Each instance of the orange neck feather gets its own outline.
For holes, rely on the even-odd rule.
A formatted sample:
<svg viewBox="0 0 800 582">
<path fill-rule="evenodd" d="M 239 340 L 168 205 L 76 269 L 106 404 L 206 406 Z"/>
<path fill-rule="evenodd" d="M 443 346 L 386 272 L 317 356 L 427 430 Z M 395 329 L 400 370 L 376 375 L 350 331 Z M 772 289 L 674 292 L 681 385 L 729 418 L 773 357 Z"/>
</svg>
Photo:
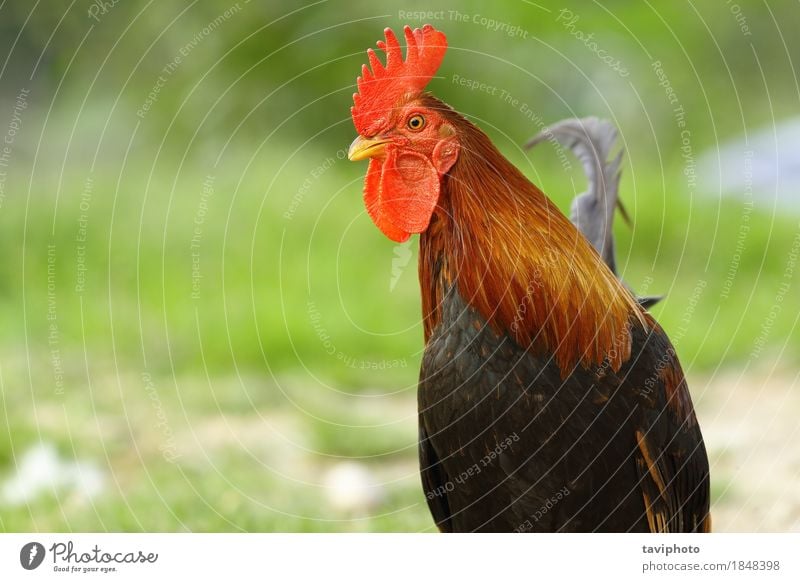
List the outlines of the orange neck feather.
<svg viewBox="0 0 800 582">
<path fill-rule="evenodd" d="M 456 128 L 461 146 L 459 159 L 445 178 L 438 205 L 428 230 L 421 236 L 419 265 L 426 343 L 440 319 L 439 307 L 448 287 L 455 283 L 462 298 L 479 312 L 496 331 L 508 333 L 518 344 L 543 354 L 552 354 L 565 376 L 576 365 L 599 365 L 606 361 L 615 371 L 629 358 L 631 349 L 630 326 L 636 321 L 645 326 L 642 310 L 631 295 L 607 267 L 591 245 L 543 193 L 499 153 L 486 135 L 443 103 L 428 96 L 427 100 L 444 114 Z"/>
</svg>

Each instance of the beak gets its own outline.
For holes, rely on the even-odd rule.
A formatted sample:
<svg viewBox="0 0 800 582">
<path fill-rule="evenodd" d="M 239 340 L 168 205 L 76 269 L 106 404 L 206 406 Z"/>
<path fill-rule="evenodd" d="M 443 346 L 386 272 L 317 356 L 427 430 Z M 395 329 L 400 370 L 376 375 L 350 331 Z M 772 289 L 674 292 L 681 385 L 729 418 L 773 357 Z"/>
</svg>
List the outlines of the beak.
<svg viewBox="0 0 800 582">
<path fill-rule="evenodd" d="M 351 162 L 382 155 L 389 140 L 384 138 L 380 138 L 368 139 L 361 136 L 357 136 L 350 146 L 348 153 L 348 157 Z"/>
</svg>

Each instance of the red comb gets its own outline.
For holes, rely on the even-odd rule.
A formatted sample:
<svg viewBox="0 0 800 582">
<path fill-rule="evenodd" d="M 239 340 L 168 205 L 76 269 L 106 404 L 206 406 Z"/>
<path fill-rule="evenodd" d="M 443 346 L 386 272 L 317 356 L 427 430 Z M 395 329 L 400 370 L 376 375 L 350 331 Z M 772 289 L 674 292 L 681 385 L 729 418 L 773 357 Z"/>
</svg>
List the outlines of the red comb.
<svg viewBox="0 0 800 582">
<path fill-rule="evenodd" d="M 386 41 L 378 41 L 377 46 L 386 53 L 386 66 L 382 64 L 372 48 L 367 51 L 371 71 L 366 65 L 362 65 L 362 75 L 357 79 L 358 93 L 353 95 L 354 103 L 351 112 L 354 124 L 359 134 L 370 137 L 379 131 L 388 120 L 392 109 L 403 97 L 420 93 L 437 71 L 442 61 L 447 48 L 446 36 L 428 23 L 421 29 L 411 30 L 409 26 L 404 26 L 404 34 L 407 46 L 406 58 L 403 62 L 401 48 L 395 35 L 389 27 L 384 30 Z"/>
</svg>

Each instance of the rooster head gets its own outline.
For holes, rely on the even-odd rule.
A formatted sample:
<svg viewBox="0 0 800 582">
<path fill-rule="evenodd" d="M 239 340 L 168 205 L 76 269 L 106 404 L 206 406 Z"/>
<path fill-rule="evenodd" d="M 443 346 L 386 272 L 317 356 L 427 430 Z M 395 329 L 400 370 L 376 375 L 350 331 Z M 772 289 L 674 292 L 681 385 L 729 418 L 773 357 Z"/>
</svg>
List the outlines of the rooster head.
<svg viewBox="0 0 800 582">
<path fill-rule="evenodd" d="M 386 53 L 386 65 L 382 64 L 371 48 L 367 52 L 371 70 L 365 64 L 357 81 L 358 93 L 353 95 L 354 103 L 351 113 L 358 136 L 350 146 L 348 156 L 351 161 L 370 159 L 364 186 L 364 201 L 370 217 L 385 235 L 396 242 L 404 242 L 414 233 L 420 233 L 426 230 L 438 201 L 442 178 L 456 162 L 460 147 L 456 131 L 433 101 L 423 93 L 425 87 L 436 72 L 446 52 L 447 44 L 445 35 L 428 24 L 421 29 L 403 28 L 407 49 L 404 61 L 399 41 L 390 28 L 385 29 L 385 41 L 378 41 L 377 46 Z"/>
</svg>

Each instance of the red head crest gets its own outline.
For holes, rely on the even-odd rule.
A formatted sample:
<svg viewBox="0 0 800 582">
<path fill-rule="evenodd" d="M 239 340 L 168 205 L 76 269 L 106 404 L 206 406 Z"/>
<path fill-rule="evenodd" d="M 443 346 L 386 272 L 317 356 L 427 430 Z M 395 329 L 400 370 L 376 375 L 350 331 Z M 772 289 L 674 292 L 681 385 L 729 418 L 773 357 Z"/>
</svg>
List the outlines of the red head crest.
<svg viewBox="0 0 800 582">
<path fill-rule="evenodd" d="M 377 46 L 386 53 L 386 66 L 382 64 L 372 48 L 367 51 L 371 71 L 366 65 L 362 65 L 362 74 L 357 81 L 358 93 L 353 95 L 354 103 L 351 112 L 354 124 L 359 134 L 370 137 L 380 131 L 389 120 L 392 108 L 404 97 L 419 94 L 423 90 L 440 66 L 447 48 L 446 36 L 428 23 L 421 29 L 411 30 L 409 26 L 404 26 L 404 34 L 407 46 L 406 58 L 403 62 L 401 48 L 395 35 L 389 27 L 384 30 L 386 41 L 378 41 Z"/>
</svg>

